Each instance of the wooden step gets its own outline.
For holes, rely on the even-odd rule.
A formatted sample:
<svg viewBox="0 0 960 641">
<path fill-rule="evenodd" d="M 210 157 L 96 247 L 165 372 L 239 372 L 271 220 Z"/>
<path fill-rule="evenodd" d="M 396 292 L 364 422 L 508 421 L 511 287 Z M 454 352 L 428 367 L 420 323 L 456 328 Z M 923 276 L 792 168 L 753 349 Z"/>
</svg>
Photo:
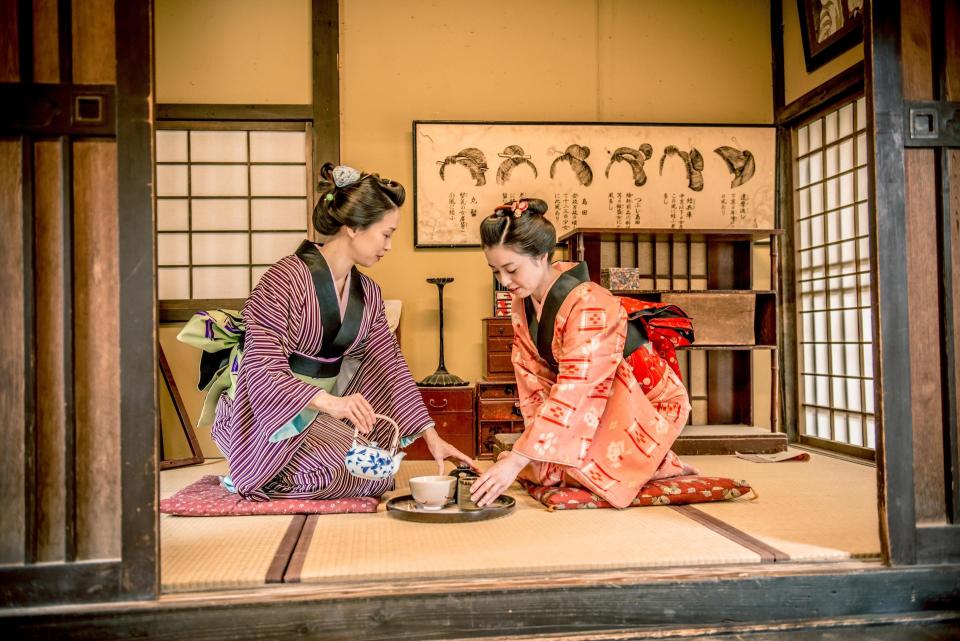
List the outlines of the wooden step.
<svg viewBox="0 0 960 641">
<path fill-rule="evenodd" d="M 745 425 L 687 425 L 671 449 L 679 455 L 704 455 L 745 453 L 766 454 L 786 451 L 788 445 L 786 434 L 771 432 L 770 429 Z M 495 435 L 494 458 L 502 451 L 510 450 L 520 433 L 503 433 Z"/>
<path fill-rule="evenodd" d="M 671 449 L 679 455 L 713 455 L 743 453 L 773 453 L 785 451 L 788 445 L 786 433 L 771 432 L 768 428 L 757 427 L 749 425 L 687 425 Z"/>
</svg>

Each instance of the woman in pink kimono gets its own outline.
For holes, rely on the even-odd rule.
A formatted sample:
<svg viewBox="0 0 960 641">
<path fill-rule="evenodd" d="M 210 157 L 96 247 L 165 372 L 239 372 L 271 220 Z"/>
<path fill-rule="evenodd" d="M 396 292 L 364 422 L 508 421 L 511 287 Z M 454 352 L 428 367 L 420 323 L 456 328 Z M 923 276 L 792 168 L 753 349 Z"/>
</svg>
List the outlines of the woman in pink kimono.
<svg viewBox="0 0 960 641">
<path fill-rule="evenodd" d="M 676 308 L 669 309 L 615 296 L 589 279 L 585 263 L 550 263 L 556 243 L 556 230 L 546 218 L 547 204 L 540 199 L 524 199 L 500 207 L 481 224 L 481 242 L 488 262 L 497 280 L 512 293 L 514 340 L 512 354 L 525 430 L 510 452 L 506 453 L 474 483 L 472 496 L 481 506 L 489 503 L 519 477 L 541 485 L 576 484 L 585 487 L 618 508 L 627 507 L 649 480 L 692 472 L 669 450 L 686 422 L 691 407 L 673 353 L 673 347 L 692 337 L 688 319 Z M 672 315 L 677 331 L 652 331 L 655 320 Z"/>
</svg>

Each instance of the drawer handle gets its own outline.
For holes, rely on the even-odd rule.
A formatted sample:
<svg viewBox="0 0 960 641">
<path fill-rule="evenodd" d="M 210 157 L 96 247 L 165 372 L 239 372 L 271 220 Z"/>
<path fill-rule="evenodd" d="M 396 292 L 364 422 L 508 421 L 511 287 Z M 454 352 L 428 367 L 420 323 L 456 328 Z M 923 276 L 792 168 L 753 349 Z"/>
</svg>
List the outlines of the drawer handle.
<svg viewBox="0 0 960 641">
<path fill-rule="evenodd" d="M 522 413 L 519 404 L 514 404 L 511 409 L 512 413 L 517 416 L 522 418 Z"/>
<path fill-rule="evenodd" d="M 513 396 L 515 392 L 513 386 L 505 386 L 504 389 L 504 394 L 509 396 Z"/>
<path fill-rule="evenodd" d="M 441 409 L 445 408 L 448 404 L 449 400 L 444 398 L 442 404 L 435 403 L 434 399 L 430 398 L 428 401 L 428 405 L 433 409 Z"/>
</svg>

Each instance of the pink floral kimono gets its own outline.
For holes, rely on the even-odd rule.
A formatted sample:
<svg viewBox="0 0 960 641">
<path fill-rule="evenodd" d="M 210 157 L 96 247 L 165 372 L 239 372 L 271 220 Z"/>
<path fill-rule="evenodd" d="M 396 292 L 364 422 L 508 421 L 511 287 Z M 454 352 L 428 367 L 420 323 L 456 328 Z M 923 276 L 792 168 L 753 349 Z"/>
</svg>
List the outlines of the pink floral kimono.
<svg viewBox="0 0 960 641">
<path fill-rule="evenodd" d="M 628 307 L 636 301 L 622 301 L 589 279 L 585 263 L 556 263 L 563 273 L 551 287 L 544 301 L 541 317 L 537 319 L 529 298 L 513 300 L 514 341 L 512 353 L 525 429 L 512 449 L 532 459 L 519 477 L 545 486 L 564 482 L 582 485 L 620 509 L 629 505 L 643 485 L 653 479 L 692 473 L 670 449 L 686 421 L 691 407 L 670 345 L 662 358 L 653 348 L 663 337 L 636 336 L 636 325 L 628 322 Z"/>
</svg>

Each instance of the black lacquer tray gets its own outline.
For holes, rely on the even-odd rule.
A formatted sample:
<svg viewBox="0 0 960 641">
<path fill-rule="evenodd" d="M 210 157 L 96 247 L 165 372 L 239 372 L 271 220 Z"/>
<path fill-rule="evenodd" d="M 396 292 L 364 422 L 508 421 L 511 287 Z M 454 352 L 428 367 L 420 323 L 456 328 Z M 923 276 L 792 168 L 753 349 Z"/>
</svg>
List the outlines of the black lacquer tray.
<svg viewBox="0 0 960 641">
<path fill-rule="evenodd" d="M 387 514 L 398 519 L 417 522 L 430 523 L 456 523 L 489 520 L 499 518 L 510 514 L 517 503 L 513 497 L 506 495 L 501 495 L 490 505 L 478 510 L 460 510 L 453 500 L 440 510 L 425 510 L 418 508 L 411 494 L 403 494 L 386 501 Z"/>
</svg>

